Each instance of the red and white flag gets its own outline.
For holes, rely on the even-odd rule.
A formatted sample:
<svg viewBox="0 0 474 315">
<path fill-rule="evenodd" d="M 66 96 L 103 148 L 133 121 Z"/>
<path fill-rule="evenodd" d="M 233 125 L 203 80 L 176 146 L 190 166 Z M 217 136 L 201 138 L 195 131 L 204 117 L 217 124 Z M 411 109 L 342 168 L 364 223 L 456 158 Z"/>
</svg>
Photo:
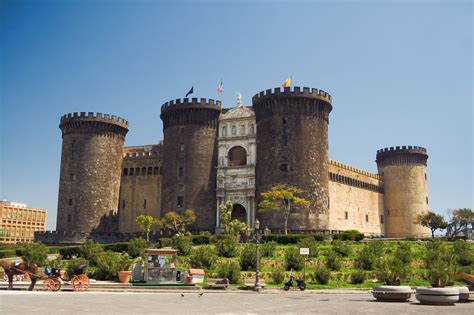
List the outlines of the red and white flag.
<svg viewBox="0 0 474 315">
<path fill-rule="evenodd" d="M 223 90 L 223 85 L 222 80 L 219 85 L 217 90 L 219 94 L 222 94 Z"/>
</svg>

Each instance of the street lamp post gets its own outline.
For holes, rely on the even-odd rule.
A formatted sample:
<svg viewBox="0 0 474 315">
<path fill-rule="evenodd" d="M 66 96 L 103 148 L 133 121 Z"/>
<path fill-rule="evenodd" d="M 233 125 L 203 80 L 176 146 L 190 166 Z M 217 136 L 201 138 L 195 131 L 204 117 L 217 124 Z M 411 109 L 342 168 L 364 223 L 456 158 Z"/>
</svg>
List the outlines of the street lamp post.
<svg viewBox="0 0 474 315">
<path fill-rule="evenodd" d="M 255 229 L 256 235 L 255 233 L 256 243 L 256 277 L 255 282 L 254 291 L 259 292 L 263 291 L 262 290 L 262 287 L 260 283 L 259 266 L 259 231 L 260 223 L 258 219 L 255 222 Z"/>
</svg>

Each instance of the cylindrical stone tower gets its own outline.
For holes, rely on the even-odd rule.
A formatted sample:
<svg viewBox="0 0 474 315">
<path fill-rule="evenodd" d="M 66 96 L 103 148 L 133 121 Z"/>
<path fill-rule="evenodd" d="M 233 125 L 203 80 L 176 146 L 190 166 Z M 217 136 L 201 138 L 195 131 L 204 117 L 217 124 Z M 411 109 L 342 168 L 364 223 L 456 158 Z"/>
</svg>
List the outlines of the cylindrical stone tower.
<svg viewBox="0 0 474 315">
<path fill-rule="evenodd" d="M 101 232 L 115 230 L 115 221 L 118 205 L 122 159 L 124 139 L 128 130 L 128 122 L 124 119 L 106 114 L 81 112 L 62 116 L 59 127 L 62 131 L 62 151 L 58 203 L 57 223 L 56 230 L 62 232 Z"/>
<path fill-rule="evenodd" d="M 207 230 L 211 231 L 215 228 L 216 216 L 215 210 L 216 198 L 215 190 L 216 186 L 217 142 L 218 119 L 221 111 L 221 101 L 192 98 L 191 100 L 186 98 L 167 102 L 161 108 L 161 117 L 163 124 L 164 141 L 163 146 L 162 202 L 162 215 L 171 210 L 182 214 L 187 209 L 192 209 L 198 218 L 190 228 L 192 230 Z"/>
<path fill-rule="evenodd" d="M 258 149 L 256 171 L 257 204 L 262 200 L 260 194 L 278 184 L 287 184 L 304 190 L 303 197 L 310 201 L 310 205 L 306 207 L 294 206 L 290 215 L 288 223 L 288 230 L 298 231 L 323 230 L 327 228 L 328 222 L 329 195 L 328 188 L 328 132 L 329 114 L 332 110 L 331 96 L 322 90 L 294 87 L 293 89 L 287 88 L 280 90 L 280 88 L 270 89 L 255 95 L 252 100 L 256 116 L 257 128 L 257 145 Z M 263 226 L 267 226 L 272 229 L 282 229 L 284 221 L 280 213 L 272 213 L 258 214 Z"/>
<path fill-rule="evenodd" d="M 431 235 L 429 230 L 416 223 L 417 217 L 421 214 L 427 213 L 429 209 L 428 202 L 428 186 L 426 169 L 428 156 L 425 148 L 414 146 L 398 146 L 382 149 L 377 151 L 376 160 L 379 173 L 383 181 L 384 195 L 384 209 L 386 220 L 386 229 L 385 234 L 389 237 L 422 237 Z"/>
</svg>

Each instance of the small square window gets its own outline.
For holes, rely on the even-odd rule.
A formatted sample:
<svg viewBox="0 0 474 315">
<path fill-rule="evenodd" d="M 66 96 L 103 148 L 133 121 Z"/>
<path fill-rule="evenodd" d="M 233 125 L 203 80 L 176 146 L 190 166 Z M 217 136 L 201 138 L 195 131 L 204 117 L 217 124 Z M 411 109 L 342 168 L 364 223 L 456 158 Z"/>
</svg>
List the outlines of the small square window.
<svg viewBox="0 0 474 315">
<path fill-rule="evenodd" d="M 68 202 L 69 205 L 72 205 L 73 203 L 73 199 L 69 199 Z"/>
<path fill-rule="evenodd" d="M 367 213 L 365 217 L 366 217 L 366 222 L 369 222 L 369 216 Z"/>
<path fill-rule="evenodd" d="M 347 221 L 348 217 L 348 213 L 349 212 L 345 211 L 345 218 Z"/>
<path fill-rule="evenodd" d="M 177 205 L 177 207 L 183 207 L 183 198 L 182 196 L 178 196 Z"/>
<path fill-rule="evenodd" d="M 145 199 L 144 198 L 143 206 L 146 210 L 147 203 L 147 200 Z"/>
<path fill-rule="evenodd" d="M 179 167 L 179 174 L 177 175 L 181 176 L 179 177 L 184 176 L 184 167 Z"/>
<path fill-rule="evenodd" d="M 71 222 L 72 220 L 72 215 L 70 214 L 68 214 L 68 222 Z"/>
<path fill-rule="evenodd" d="M 280 164 L 280 170 L 284 172 L 287 172 L 288 170 L 288 164 L 284 163 Z"/>
<path fill-rule="evenodd" d="M 384 224 L 384 216 L 382 215 L 381 214 L 380 219 L 381 224 Z"/>
<path fill-rule="evenodd" d="M 180 152 L 184 152 L 185 150 L 185 144 L 184 143 L 180 143 Z"/>
<path fill-rule="evenodd" d="M 76 177 L 75 178 L 75 174 L 71 173 L 70 175 L 70 179 L 71 181 L 75 181 Z"/>
</svg>

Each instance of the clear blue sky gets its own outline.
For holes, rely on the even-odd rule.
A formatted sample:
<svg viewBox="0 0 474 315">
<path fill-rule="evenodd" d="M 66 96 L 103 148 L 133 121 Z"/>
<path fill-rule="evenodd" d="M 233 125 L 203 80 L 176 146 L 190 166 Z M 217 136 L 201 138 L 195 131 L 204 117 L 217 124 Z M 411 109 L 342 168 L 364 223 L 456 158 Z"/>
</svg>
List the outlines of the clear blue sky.
<svg viewBox="0 0 474 315">
<path fill-rule="evenodd" d="M 259 91 L 279 86 L 289 75 L 293 75 L 294 85 L 321 88 L 332 94 L 334 109 L 330 116 L 330 158 L 376 173 L 375 155 L 378 148 L 400 145 L 419 145 L 428 148 L 430 209 L 443 214 L 447 208 L 473 207 L 472 17 L 473 9 L 471 1 L 353 1 L 230 1 L 225 5 L 218 1 L 4 1 L 0 3 L 1 20 L 0 197 L 48 209 L 48 229 L 55 229 L 60 160 L 61 135 L 58 125 L 61 114 L 78 111 L 93 111 L 118 115 L 129 120 L 130 128 L 125 145 L 151 144 L 162 138 L 162 123 L 159 118 L 160 106 L 168 100 L 183 97 L 193 84 L 195 97 L 218 98 L 216 90 L 221 77 L 224 83 L 223 103 L 226 108 L 234 105 L 236 91 L 241 91 L 244 104 L 251 105 L 251 97 Z"/>
</svg>

